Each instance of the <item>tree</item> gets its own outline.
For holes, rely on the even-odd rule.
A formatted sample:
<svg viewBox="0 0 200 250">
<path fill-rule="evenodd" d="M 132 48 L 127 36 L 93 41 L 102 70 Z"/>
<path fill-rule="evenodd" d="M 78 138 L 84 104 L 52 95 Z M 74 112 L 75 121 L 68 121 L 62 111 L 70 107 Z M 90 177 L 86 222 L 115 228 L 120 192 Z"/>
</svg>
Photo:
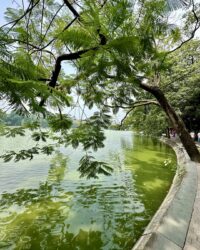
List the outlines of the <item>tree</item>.
<svg viewBox="0 0 200 250">
<path fill-rule="evenodd" d="M 171 72 L 170 79 L 168 76 L 168 83 L 165 84 L 165 90 L 170 101 L 177 111 L 181 116 L 186 126 L 189 131 L 195 131 L 196 133 L 200 130 L 199 121 L 200 117 L 199 106 L 199 68 L 199 41 L 192 40 L 185 46 L 180 50 L 176 52 L 176 53 L 172 59 L 172 62 L 174 66 Z M 179 62 L 177 64 L 177 58 L 179 58 Z M 176 95 L 173 95 L 173 92 L 176 92 Z M 176 81 L 173 80 L 176 79 Z"/>
<path fill-rule="evenodd" d="M 198 16 L 199 6 L 192 1 L 191 9 L 184 14 L 181 27 L 173 25 L 169 22 L 166 2 L 161 0 L 137 1 L 136 6 L 127 0 L 103 1 L 85 0 L 79 5 L 76 1 L 72 4 L 66 0 L 61 5 L 55 1 L 37 1 L 30 1 L 27 9 L 18 11 L 10 9 L 6 12 L 10 22 L 1 28 L 5 51 L 11 46 L 16 46 L 16 52 L 10 50 L 12 57 L 12 63 L 8 63 L 8 58 L 2 58 L 2 64 L 8 75 L 6 79 L 1 79 L 1 90 L 14 108 L 23 113 L 31 111 L 46 116 L 53 131 L 58 131 L 62 133 L 62 138 L 54 137 L 60 143 L 71 144 L 75 148 L 81 143 L 86 151 L 90 148 L 96 150 L 102 147 L 104 138 L 103 129 L 109 126 L 111 118 L 109 112 L 117 113 L 120 107 L 130 112 L 136 107 L 153 104 L 161 107 L 176 130 L 183 144 L 191 159 L 200 162 L 200 155 L 182 120 L 169 103 L 165 95 L 163 78 L 169 73 L 173 66 L 170 59 L 173 54 L 187 44 L 194 36 L 200 24 Z M 91 108 L 95 105 L 99 110 L 90 118 L 84 117 L 84 107 L 82 113 L 83 122 L 79 125 L 78 129 L 68 130 L 72 125 L 71 118 L 62 112 L 65 106 L 73 106 L 72 97 L 74 93 L 83 100 L 85 106 Z M 104 163 L 99 164 L 87 153 L 81 162 L 80 170 L 90 176 L 96 177 L 97 173 L 109 174 L 110 168 Z M 76 76 L 66 76 L 61 69 L 63 61 L 73 62 L 76 69 Z M 49 107 L 57 109 L 57 114 L 50 112 Z M 41 20 L 40 25 L 35 25 L 36 18 Z M 49 73 L 54 63 L 53 72 Z M 173 2 L 168 0 L 168 4 Z"/>
<path fill-rule="evenodd" d="M 162 81 L 163 83 L 162 89 L 163 89 L 167 98 L 173 106 L 176 112 L 180 115 L 184 122 L 188 131 L 193 131 L 197 132 L 200 131 L 200 127 L 199 94 L 200 89 L 199 88 L 199 65 L 199 40 L 193 40 L 188 43 L 180 49 L 175 52 L 170 58 L 170 63 L 172 66 L 169 72 L 165 74 Z M 154 107 L 148 105 L 148 106 L 136 108 L 126 120 L 122 127 L 131 126 L 135 129 L 141 130 L 148 134 L 160 136 L 162 133 L 166 133 L 166 128 L 172 126 L 169 121 L 165 116 L 163 112 L 159 112 L 159 107 Z"/>
<path fill-rule="evenodd" d="M 145 106 L 143 107 L 135 108 L 125 120 L 122 124 L 118 125 L 118 128 L 123 129 L 130 129 L 144 134 L 148 136 L 152 136 L 159 137 L 164 133 L 166 134 L 168 128 L 170 127 L 169 122 L 164 113 L 165 112 L 161 112 L 160 107 L 149 106 Z"/>
</svg>

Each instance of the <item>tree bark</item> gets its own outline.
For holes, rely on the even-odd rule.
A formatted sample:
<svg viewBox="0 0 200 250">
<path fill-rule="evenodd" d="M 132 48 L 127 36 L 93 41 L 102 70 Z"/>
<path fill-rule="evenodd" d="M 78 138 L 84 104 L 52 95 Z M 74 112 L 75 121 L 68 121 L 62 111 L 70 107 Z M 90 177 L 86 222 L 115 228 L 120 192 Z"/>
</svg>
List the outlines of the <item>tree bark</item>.
<svg viewBox="0 0 200 250">
<path fill-rule="evenodd" d="M 155 97 L 166 114 L 170 120 L 180 139 L 183 145 L 191 160 L 196 162 L 200 162 L 200 153 L 195 143 L 188 132 L 182 119 L 181 118 L 175 111 L 169 103 L 167 99 L 162 91 L 159 87 L 155 86 L 153 86 L 140 82 L 140 87 L 146 91 L 150 93 Z"/>
</svg>

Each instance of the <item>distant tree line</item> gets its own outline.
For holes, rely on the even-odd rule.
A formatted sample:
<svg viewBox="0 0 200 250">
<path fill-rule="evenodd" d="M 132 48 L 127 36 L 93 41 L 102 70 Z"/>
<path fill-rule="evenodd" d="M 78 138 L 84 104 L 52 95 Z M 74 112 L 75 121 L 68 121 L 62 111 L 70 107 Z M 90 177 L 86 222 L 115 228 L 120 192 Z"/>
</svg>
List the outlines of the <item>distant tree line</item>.
<svg viewBox="0 0 200 250">
<path fill-rule="evenodd" d="M 10 126 L 22 126 L 27 123 L 30 123 L 35 121 L 39 121 L 41 127 L 45 128 L 49 127 L 49 125 L 47 119 L 41 118 L 41 117 L 39 118 L 34 115 L 25 116 L 17 114 L 15 111 L 8 113 L 2 112 L 0 109 L 0 124 Z M 73 122 L 72 127 L 74 128 L 78 126 L 80 122 L 80 121 L 73 118 Z"/>
<path fill-rule="evenodd" d="M 20 115 L 13 111 L 9 113 L 5 113 L 1 111 L 0 112 L 0 123 L 9 126 L 21 126 L 26 123 L 32 122 L 38 120 L 38 119 L 35 115 L 27 116 L 28 117 Z M 48 124 L 46 119 L 41 118 L 39 119 L 41 127 L 48 127 Z"/>
</svg>

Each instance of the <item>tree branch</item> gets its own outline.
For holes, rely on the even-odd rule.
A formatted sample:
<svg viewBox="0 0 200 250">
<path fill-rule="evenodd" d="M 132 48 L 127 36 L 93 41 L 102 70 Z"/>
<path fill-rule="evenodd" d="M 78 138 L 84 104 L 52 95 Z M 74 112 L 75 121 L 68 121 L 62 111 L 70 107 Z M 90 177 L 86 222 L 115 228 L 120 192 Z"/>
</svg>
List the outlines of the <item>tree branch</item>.
<svg viewBox="0 0 200 250">
<path fill-rule="evenodd" d="M 69 28 L 76 20 L 76 19 L 80 18 L 80 15 L 79 14 L 75 9 L 68 1 L 69 0 L 63 0 L 64 2 L 64 3 L 74 15 L 75 17 L 70 23 L 65 26 L 61 33 Z M 39 49 L 42 50 L 44 49 L 53 43 L 59 36 L 58 34 L 56 37 L 55 37 L 51 40 L 45 45 L 41 48 Z M 60 9 L 59 9 L 55 15 L 56 17 L 56 15 Z M 54 17 L 52 20 L 53 22 Z M 63 6 L 62 4 L 61 8 Z M 46 34 L 45 35 L 46 37 Z"/>
<path fill-rule="evenodd" d="M 63 7 L 64 5 L 65 4 L 61 5 L 59 9 L 57 10 L 55 14 L 52 18 L 46 30 L 44 35 L 43 36 L 40 44 L 39 47 L 41 46 L 50 28 L 53 22 L 58 14 Z"/>
<path fill-rule="evenodd" d="M 49 87 L 55 88 L 57 81 L 61 68 L 61 63 L 62 61 L 75 60 L 79 59 L 84 54 L 90 51 L 94 51 L 99 49 L 99 46 L 88 49 L 82 50 L 72 53 L 68 54 L 64 54 L 58 57 L 57 57 L 55 65 L 54 70 L 52 73 L 51 80 L 49 83 Z M 100 40 L 100 45 L 105 45 L 107 42 L 107 40 L 104 35 L 100 33 L 100 29 L 98 29 L 97 32 L 99 34 Z M 43 106 L 45 101 L 46 100 L 41 100 L 40 105 L 41 106 Z"/>
<path fill-rule="evenodd" d="M 198 72 L 199 74 L 199 68 L 198 68 L 194 70 L 192 70 L 190 71 L 185 74 L 184 74 L 180 76 L 165 84 L 162 88 L 162 90 L 164 90 L 168 87 L 170 86 L 177 81 L 179 81 L 187 78 L 188 77 L 189 77 L 196 72 L 197 73 Z"/>
<path fill-rule="evenodd" d="M 52 88 L 55 88 L 59 74 L 61 69 L 61 65 L 62 61 L 75 60 L 79 59 L 84 54 L 89 51 L 96 50 L 99 48 L 97 47 L 93 47 L 95 48 L 85 49 L 87 50 L 82 50 L 72 53 L 68 54 L 64 54 L 58 57 L 57 57 L 55 65 L 54 70 L 52 73 L 51 79 L 48 85 Z M 40 103 L 40 106 L 43 106 L 45 102 L 44 98 Z"/>
<path fill-rule="evenodd" d="M 199 18 L 196 13 L 195 10 L 194 0 L 192 0 L 192 7 L 193 5 L 192 10 L 192 12 L 196 21 L 195 24 L 195 26 L 189 38 L 184 41 L 178 46 L 172 50 L 168 52 L 167 51 L 167 55 L 174 52 L 175 51 L 179 49 L 186 43 L 193 39 L 197 30 L 199 29 L 200 25 Z"/>
<path fill-rule="evenodd" d="M 41 1 L 39 0 L 37 2 L 36 1 L 34 5 L 32 1 L 31 1 L 28 7 L 22 16 L 21 16 L 17 19 L 9 22 L 1 26 L 0 29 L 2 29 L 2 28 L 11 24 L 13 24 L 9 29 L 7 32 L 7 35 L 13 27 L 21 20 L 30 12 L 31 12 L 36 5 Z"/>
<path fill-rule="evenodd" d="M 131 113 L 132 112 L 134 108 L 132 108 L 128 111 L 127 111 L 125 115 L 121 121 L 119 127 L 121 128 L 123 125 L 123 123 L 128 116 L 130 112 Z"/>
<path fill-rule="evenodd" d="M 55 37 L 51 40 L 45 45 L 43 47 L 36 49 L 41 51 L 45 49 L 53 43 L 59 36 L 58 34 L 56 37 Z M 66 25 L 60 34 L 64 31 L 68 29 L 76 20 L 78 17 L 75 17 L 70 23 Z"/>
<path fill-rule="evenodd" d="M 74 16 L 78 18 L 81 16 L 79 14 L 75 9 L 68 1 L 69 0 L 63 0 L 66 5 L 69 9 L 74 15 Z"/>
<path fill-rule="evenodd" d="M 129 114 L 131 112 L 137 107 L 144 106 L 152 104 L 153 105 L 160 106 L 158 102 L 155 100 L 142 100 L 135 102 L 131 108 L 131 109 L 128 110 L 125 115 L 123 119 L 121 120 L 120 127 L 122 127 L 123 123 Z"/>
<path fill-rule="evenodd" d="M 37 46 L 26 41 L 21 40 L 17 39 L 11 39 L 10 41 L 21 43 L 29 46 L 35 49 L 32 53 L 39 51 L 41 51 L 42 50 L 42 51 L 47 53 L 53 56 L 56 61 L 56 58 L 52 51 L 46 49 L 41 49 Z"/>
<path fill-rule="evenodd" d="M 132 109 L 136 107 L 141 106 L 152 104 L 159 106 L 160 106 L 158 102 L 155 100 L 148 99 L 146 100 L 140 100 L 133 103 L 128 106 L 119 105 L 115 105 L 103 104 L 105 107 L 114 108 L 130 109 Z"/>
<path fill-rule="evenodd" d="M 72 60 L 76 60 L 80 58 L 81 58 L 82 55 L 89 51 L 96 50 L 98 49 L 98 47 L 94 47 L 94 48 L 87 49 L 78 51 L 73 53 L 68 54 L 64 54 L 58 57 L 57 58 L 55 65 L 54 71 L 52 73 L 51 82 L 50 80 L 49 86 L 54 88 L 56 85 L 56 81 L 57 83 L 58 76 L 60 72 L 61 66 L 61 62 L 64 61 Z"/>
<path fill-rule="evenodd" d="M 102 4 L 100 4 L 101 8 L 102 8 L 106 5 L 107 1 L 108 0 L 104 0 Z"/>
</svg>

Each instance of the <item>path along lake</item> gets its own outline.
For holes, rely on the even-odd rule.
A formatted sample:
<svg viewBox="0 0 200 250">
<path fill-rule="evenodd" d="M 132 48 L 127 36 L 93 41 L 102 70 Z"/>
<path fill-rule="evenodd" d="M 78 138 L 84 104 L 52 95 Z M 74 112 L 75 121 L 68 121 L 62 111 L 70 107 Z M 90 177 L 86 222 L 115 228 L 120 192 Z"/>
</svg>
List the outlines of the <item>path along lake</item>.
<svg viewBox="0 0 200 250">
<path fill-rule="evenodd" d="M 0 163 L 0 249 L 7 250 L 20 250 L 24 249 L 43 250 L 131 250 L 137 240 L 165 197 L 169 189 L 176 170 L 176 158 L 172 149 L 158 141 L 142 136 L 136 136 L 133 132 L 121 131 L 106 131 L 105 147 L 94 154 L 96 159 L 105 161 L 113 167 L 114 171 L 111 176 L 99 176 L 99 179 L 93 179 L 79 178 L 80 174 L 77 170 L 79 161 L 83 154 L 82 149 L 62 148 L 56 154 L 49 156 L 40 155 L 31 160 L 16 162 Z M 28 148 L 34 145 L 30 136 L 13 138 L 0 138 L 1 148 L 5 150 Z"/>
</svg>

